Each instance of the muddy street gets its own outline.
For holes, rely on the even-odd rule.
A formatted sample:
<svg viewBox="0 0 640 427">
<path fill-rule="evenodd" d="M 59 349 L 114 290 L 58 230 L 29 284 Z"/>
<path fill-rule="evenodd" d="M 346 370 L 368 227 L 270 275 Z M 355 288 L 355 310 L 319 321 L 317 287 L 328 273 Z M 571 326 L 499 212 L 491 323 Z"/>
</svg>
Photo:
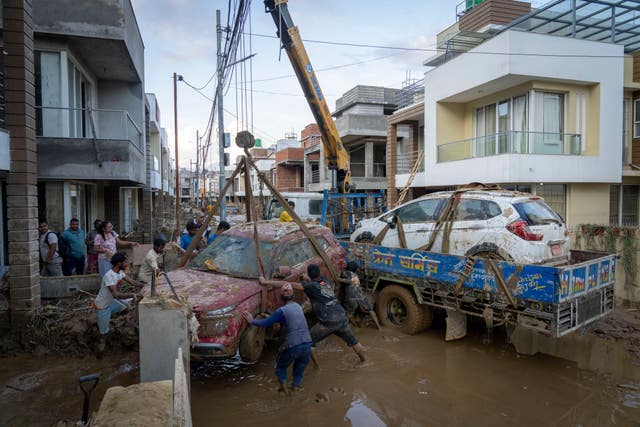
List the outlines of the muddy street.
<svg viewBox="0 0 640 427">
<path fill-rule="evenodd" d="M 588 342 L 576 348 L 574 342 L 555 350 L 570 358 L 569 346 L 590 354 L 578 354 L 571 360 L 540 354 L 533 356 L 518 355 L 498 331 L 492 344 L 484 345 L 481 331 L 475 331 L 460 342 L 444 343 L 442 327 L 414 336 L 410 336 L 387 330 L 379 333 L 373 329 L 359 329 L 356 334 L 367 349 L 369 361 L 362 366 L 356 366 L 356 356 L 332 336 L 318 347 L 322 371 L 316 373 L 310 364 L 306 373 L 303 391 L 288 399 L 276 391 L 277 383 L 273 375 L 274 349 L 270 348 L 262 362 L 255 365 L 222 364 L 194 367 L 192 374 L 192 410 L 194 425 L 248 425 L 315 426 L 343 425 L 364 426 L 475 425 L 484 426 L 528 425 L 637 426 L 640 422 L 640 368 L 632 364 L 627 353 L 617 344 L 605 342 L 588 335 L 576 338 Z"/>
<path fill-rule="evenodd" d="M 254 365 L 243 365 L 232 361 L 191 365 L 191 410 L 195 426 L 224 425 L 335 426 L 414 426 L 431 425 L 528 426 L 551 425 L 608 426 L 640 426 L 640 368 L 623 341 L 606 340 L 593 334 L 573 334 L 541 349 L 550 354 L 520 355 L 506 342 L 504 328 L 496 329 L 492 344 L 483 344 L 484 335 L 478 324 L 472 324 L 469 335 L 461 341 L 445 343 L 443 319 L 438 319 L 433 329 L 414 337 L 386 329 L 381 333 L 371 328 L 355 329 L 356 335 L 366 347 L 369 360 L 362 366 L 357 365 L 357 356 L 332 336 L 317 347 L 322 370 L 317 373 L 310 364 L 305 375 L 304 390 L 289 398 L 278 392 L 273 367 L 277 348 L 274 342 L 268 346 L 261 361 Z M 78 377 L 93 373 L 101 373 L 101 381 L 92 396 L 91 412 L 95 412 L 107 388 L 118 385 L 127 386 L 138 382 L 138 357 L 135 352 L 116 353 L 104 358 L 3 357 L 0 369 L 0 426 L 50 426 L 61 420 L 79 420 L 82 409 L 82 394 L 78 386 Z"/>
</svg>

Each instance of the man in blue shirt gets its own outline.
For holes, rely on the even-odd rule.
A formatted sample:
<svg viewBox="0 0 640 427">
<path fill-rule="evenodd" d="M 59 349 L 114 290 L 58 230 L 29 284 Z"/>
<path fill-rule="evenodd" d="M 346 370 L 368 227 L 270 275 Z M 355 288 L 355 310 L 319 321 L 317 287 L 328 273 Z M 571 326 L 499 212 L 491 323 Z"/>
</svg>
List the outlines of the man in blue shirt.
<svg viewBox="0 0 640 427">
<path fill-rule="evenodd" d="M 186 226 L 186 233 L 182 233 L 180 240 L 180 245 L 182 249 L 187 250 L 193 239 L 198 230 L 198 226 L 194 220 L 189 220 Z M 197 248 L 194 250 L 194 254 L 197 253 Z"/>
<path fill-rule="evenodd" d="M 275 311 L 272 315 L 265 319 L 255 320 L 249 311 L 243 313 L 245 320 L 252 325 L 266 328 L 276 323 L 280 323 L 286 329 L 286 335 L 282 350 L 277 356 L 275 373 L 285 394 L 289 395 L 289 391 L 286 385 L 288 368 L 293 362 L 293 377 L 292 390 L 301 389 L 304 371 L 312 357 L 311 347 L 312 342 L 308 326 L 301 306 L 293 300 L 293 289 L 290 283 L 284 283 L 281 288 L 281 299 L 287 303 Z"/>
<path fill-rule="evenodd" d="M 216 231 L 216 232 L 211 234 L 207 241 L 207 245 L 213 242 L 218 235 L 222 234 L 222 233 L 230 228 L 230 224 L 229 223 L 225 221 L 221 221 L 218 225 Z"/>
<path fill-rule="evenodd" d="M 71 219 L 69 228 L 64 231 L 61 236 L 65 241 L 68 246 L 68 252 L 64 261 L 63 268 L 65 276 L 69 276 L 75 271 L 75 275 L 83 275 L 85 271 L 85 253 L 86 247 L 84 230 L 80 229 L 79 224 L 79 220 L 76 218 Z"/>
</svg>

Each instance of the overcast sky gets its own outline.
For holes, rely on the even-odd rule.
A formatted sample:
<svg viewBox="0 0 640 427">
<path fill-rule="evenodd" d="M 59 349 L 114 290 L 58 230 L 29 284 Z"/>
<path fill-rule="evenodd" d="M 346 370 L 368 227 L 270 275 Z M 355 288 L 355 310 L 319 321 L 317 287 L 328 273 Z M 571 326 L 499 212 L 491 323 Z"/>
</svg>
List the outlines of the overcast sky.
<svg viewBox="0 0 640 427">
<path fill-rule="evenodd" d="M 132 0 L 135 12 L 145 46 L 145 91 L 156 93 L 161 111 L 161 125 L 167 129 L 173 154 L 173 72 L 182 75 L 186 81 L 197 87 L 203 86 L 215 72 L 216 56 L 215 10 L 220 8 L 226 24 L 227 0 Z M 455 21 L 456 4 L 461 0 L 405 0 L 401 2 L 388 0 L 289 0 L 289 10 L 304 39 L 386 46 L 434 48 L 437 33 Z M 291 75 L 293 71 L 284 50 L 280 56 L 278 39 L 246 36 L 245 56 L 249 54 L 249 42 L 256 55 L 252 62 L 253 98 L 247 97 L 246 109 L 237 104 L 242 92 L 235 89 L 236 84 L 233 78 L 224 99 L 226 111 L 248 118 L 245 125 L 225 111 L 225 129 L 234 136 L 238 130 L 251 127 L 249 110 L 253 109 L 253 131 L 266 147 L 290 131 L 300 134 L 301 128 L 314 121 L 295 77 L 272 78 Z M 400 88 L 407 77 L 422 78 L 425 70 L 422 62 L 433 54 L 428 52 L 406 52 L 388 49 L 338 46 L 307 42 L 305 45 L 314 69 L 341 67 L 317 73 L 320 84 L 329 104 L 330 111 L 334 111 L 336 98 L 358 84 Z M 204 132 L 212 103 L 183 83 L 178 83 L 178 123 L 180 147 L 179 158 L 181 166 L 188 166 L 190 160 L 195 160 L 196 131 Z M 275 26 L 271 17 L 265 13 L 262 0 L 252 2 L 251 20 L 245 24 L 245 31 L 261 35 L 275 36 Z M 211 98 L 215 90 L 215 79 L 202 92 Z M 212 160 L 217 162 L 217 145 L 213 145 Z M 250 71 L 248 65 L 245 69 L 248 80 Z"/>
</svg>

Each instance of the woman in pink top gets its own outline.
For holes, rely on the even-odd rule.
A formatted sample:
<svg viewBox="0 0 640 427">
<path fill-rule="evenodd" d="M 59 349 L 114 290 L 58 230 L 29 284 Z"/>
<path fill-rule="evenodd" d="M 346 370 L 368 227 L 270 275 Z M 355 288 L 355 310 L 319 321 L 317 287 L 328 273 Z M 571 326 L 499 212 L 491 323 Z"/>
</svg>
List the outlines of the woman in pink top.
<svg viewBox="0 0 640 427">
<path fill-rule="evenodd" d="M 98 255 L 98 268 L 101 279 L 111 268 L 111 257 L 117 252 L 117 245 L 133 247 L 138 245 L 139 243 L 120 240 L 117 233 L 113 229 L 113 224 L 109 221 L 103 221 L 98 228 L 98 232 L 94 240 L 94 248 Z"/>
</svg>

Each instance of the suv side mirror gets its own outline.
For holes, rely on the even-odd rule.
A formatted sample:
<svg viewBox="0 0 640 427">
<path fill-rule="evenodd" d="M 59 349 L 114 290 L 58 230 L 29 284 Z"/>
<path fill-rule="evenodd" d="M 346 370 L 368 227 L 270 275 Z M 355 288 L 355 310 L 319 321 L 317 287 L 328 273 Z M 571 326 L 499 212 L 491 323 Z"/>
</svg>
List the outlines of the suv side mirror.
<svg viewBox="0 0 640 427">
<path fill-rule="evenodd" d="M 392 216 L 385 218 L 384 222 L 385 221 L 389 225 L 391 229 L 394 229 L 397 223 L 397 217 L 396 215 L 392 215 Z"/>
</svg>

